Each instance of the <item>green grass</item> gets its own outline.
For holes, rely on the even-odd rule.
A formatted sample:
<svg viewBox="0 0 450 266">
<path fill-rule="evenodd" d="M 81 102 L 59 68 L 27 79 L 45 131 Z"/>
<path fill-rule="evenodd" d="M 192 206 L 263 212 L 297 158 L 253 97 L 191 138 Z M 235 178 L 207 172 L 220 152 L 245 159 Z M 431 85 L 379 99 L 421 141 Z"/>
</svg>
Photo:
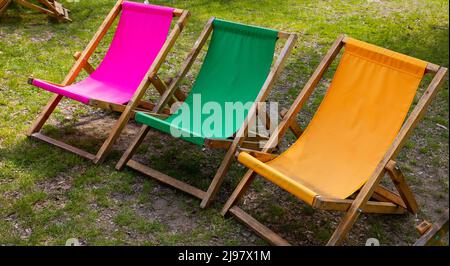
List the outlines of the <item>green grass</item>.
<svg viewBox="0 0 450 266">
<path fill-rule="evenodd" d="M 29 75 L 57 82 L 61 82 L 73 63 L 72 54 L 84 48 L 114 3 L 110 0 L 84 1 L 76 2 L 61 1 L 71 10 L 72 23 L 58 24 L 41 15 L 20 7 L 11 8 L 0 20 L 0 245 L 63 245 L 67 239 L 75 237 L 87 245 L 234 245 L 251 244 L 258 245 L 266 244 L 234 219 L 224 219 L 218 213 L 223 203 L 230 194 L 245 169 L 235 165 L 231 170 L 216 203 L 206 211 L 198 209 L 199 201 L 131 171 L 115 172 L 114 166 L 124 149 L 117 146 L 103 166 L 95 166 L 79 157 L 46 144 L 26 138 L 25 132 L 49 98 L 51 94 L 25 84 Z M 188 24 L 161 71 L 162 78 L 173 77 L 210 16 L 299 33 L 299 40 L 269 99 L 278 101 L 282 107 L 288 107 L 292 102 L 336 37 L 341 33 L 434 63 L 448 67 L 449 2 L 445 0 L 435 1 L 314 1 L 284 0 L 258 1 L 194 0 L 188 1 L 151 1 L 190 10 L 192 14 Z M 448 205 L 448 142 L 449 110 L 448 81 L 447 80 L 423 121 L 406 144 L 398 160 L 417 196 L 422 209 L 418 219 L 435 220 Z M 290 196 L 259 180 L 251 193 L 256 202 L 247 206 L 250 211 L 292 242 L 299 244 L 324 244 L 330 235 L 339 216 L 313 210 Z M 152 133 L 153 138 L 146 141 L 139 150 L 141 158 L 151 166 L 205 188 L 223 156 L 223 152 L 205 151 L 181 141 L 177 141 L 157 133 Z M 97 125 L 97 119 L 80 128 L 76 122 L 89 121 L 89 117 L 110 117 L 112 122 L 117 115 L 90 109 L 70 101 L 64 101 L 64 108 L 58 109 L 44 130 L 48 134 L 93 152 L 97 149 L 107 132 Z M 410 243 L 419 236 L 414 232 L 415 216 L 408 215 L 399 217 L 374 216 L 369 219 L 363 216 L 350 234 L 348 244 L 361 246 L 369 237 L 379 237 L 383 244 L 401 245 Z M 305 126 L 322 99 L 327 84 L 321 84 L 299 117 L 300 124 Z M 95 66 L 99 63 L 112 36 L 110 32 L 91 59 Z M 196 63 L 193 71 L 183 83 L 183 88 L 190 88 L 200 64 Z M 83 128 L 96 130 L 83 136 Z M 332 75 L 327 72 L 325 81 L 329 81 Z"/>
</svg>

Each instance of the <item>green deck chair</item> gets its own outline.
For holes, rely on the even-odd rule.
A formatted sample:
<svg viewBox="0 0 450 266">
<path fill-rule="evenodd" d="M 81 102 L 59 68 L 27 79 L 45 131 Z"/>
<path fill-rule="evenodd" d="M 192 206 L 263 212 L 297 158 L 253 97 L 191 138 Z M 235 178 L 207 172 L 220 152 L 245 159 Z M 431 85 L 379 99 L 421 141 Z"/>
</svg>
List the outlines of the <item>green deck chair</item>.
<svg viewBox="0 0 450 266">
<path fill-rule="evenodd" d="M 197 197 L 202 200 L 201 207 L 206 207 L 217 192 L 225 174 L 229 167 L 237 147 L 245 144 L 244 136 L 248 125 L 247 116 L 256 116 L 256 103 L 265 101 L 267 96 L 296 40 L 296 35 L 268 29 L 240 24 L 223 20 L 212 18 L 207 24 L 200 37 L 178 76 L 171 83 L 155 108 L 154 113 L 137 112 L 135 119 L 144 125 L 137 137 L 118 163 L 116 168 L 120 170 L 126 165 L 158 180 L 173 186 Z M 134 161 L 130 159 L 151 127 L 198 145 L 216 148 L 228 148 L 228 152 L 221 165 L 207 192 L 201 190 Z M 166 117 L 160 113 L 176 90 L 180 81 L 185 75 L 208 38 L 213 31 L 207 54 L 194 85 L 188 97 L 174 113 Z M 279 37 L 288 39 L 272 68 L 276 44 Z M 214 116 L 202 112 L 205 103 L 212 103 L 216 108 L 220 107 L 221 112 L 214 113 Z M 234 112 L 225 112 L 231 104 L 240 106 L 242 111 L 238 115 Z M 221 123 L 213 123 L 213 117 L 220 119 Z M 207 119 L 210 119 L 210 126 L 203 126 Z M 201 98 L 202 105 L 194 104 Z"/>
</svg>

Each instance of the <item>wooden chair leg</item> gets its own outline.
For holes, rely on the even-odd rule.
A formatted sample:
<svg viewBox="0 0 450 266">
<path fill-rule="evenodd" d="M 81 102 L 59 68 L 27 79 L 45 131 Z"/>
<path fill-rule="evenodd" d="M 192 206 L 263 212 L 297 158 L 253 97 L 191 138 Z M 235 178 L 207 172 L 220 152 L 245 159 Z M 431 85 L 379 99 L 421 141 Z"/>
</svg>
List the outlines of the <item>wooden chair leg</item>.
<svg viewBox="0 0 450 266">
<path fill-rule="evenodd" d="M 373 178 L 366 183 L 362 188 L 354 200 L 352 204 L 348 210 L 343 216 L 341 221 L 333 233 L 326 246 L 332 246 L 339 245 L 342 243 L 359 216 L 363 211 L 367 202 L 371 198 L 374 193 L 375 188 L 378 186 L 382 176 L 384 176 L 386 169 L 383 167 L 379 173 Z"/>
<path fill-rule="evenodd" d="M 217 194 L 225 176 L 229 169 L 234 158 L 236 152 L 239 146 L 243 143 L 245 139 L 248 134 L 248 125 L 255 121 L 257 113 L 249 113 L 250 120 L 246 121 L 242 128 L 240 129 L 235 138 L 230 146 L 215 175 L 207 191 L 206 195 L 203 199 L 201 203 L 201 208 L 205 208 L 209 206 Z"/>
<path fill-rule="evenodd" d="M 247 225 L 251 229 L 261 237 L 273 245 L 278 246 L 291 246 L 291 244 L 280 236 L 262 224 L 250 215 L 238 207 L 234 205 L 229 211 L 240 221 Z"/>
<path fill-rule="evenodd" d="M 240 182 L 230 197 L 225 204 L 221 211 L 222 216 L 225 216 L 231 207 L 235 205 L 245 193 L 254 179 L 257 173 L 252 170 L 248 170 L 241 180 Z"/>
<path fill-rule="evenodd" d="M 200 207 L 203 208 L 207 208 L 215 197 L 218 192 L 221 185 L 226 174 L 228 170 L 231 165 L 236 149 L 233 149 L 233 145 L 232 145 L 225 156 L 214 177 L 208 189 L 206 194 L 201 203 Z"/>
<path fill-rule="evenodd" d="M 98 152 L 94 161 L 95 165 L 103 162 L 106 157 L 106 156 L 112 147 L 124 128 L 127 124 L 132 114 L 136 104 L 132 104 L 127 106 L 116 123 L 114 127 L 106 140 Z"/>
<path fill-rule="evenodd" d="M 391 160 L 386 166 L 387 171 L 399 193 L 405 204 L 407 208 L 411 213 L 415 214 L 419 211 L 419 207 L 414 195 L 409 187 L 406 182 L 405 177 L 399 168 L 395 161 Z"/>
<path fill-rule="evenodd" d="M 355 223 L 361 212 L 360 208 L 355 208 L 356 205 L 352 205 L 348 211 L 344 216 L 341 221 L 340 223 L 329 240 L 327 244 L 327 246 L 332 246 L 341 244 L 350 230 L 354 223 Z"/>
<path fill-rule="evenodd" d="M 146 125 L 143 125 L 140 130 L 133 142 L 131 144 L 125 152 L 121 158 L 116 165 L 116 169 L 120 171 L 124 168 L 127 163 L 132 157 L 135 153 L 147 134 L 149 133 L 150 127 Z"/>
<path fill-rule="evenodd" d="M 289 126 L 289 128 L 293 134 L 294 134 L 296 138 L 298 138 L 302 135 L 303 131 L 303 130 L 298 123 L 294 120 L 293 120 Z M 288 111 L 288 110 L 284 108 L 280 111 L 280 115 L 282 119 L 285 117 Z"/>
<path fill-rule="evenodd" d="M 39 132 L 42 127 L 48 119 L 57 106 L 61 100 L 63 96 L 59 95 L 54 95 L 48 103 L 35 121 L 30 128 L 27 133 L 27 136 L 31 136 L 34 133 Z"/>
</svg>

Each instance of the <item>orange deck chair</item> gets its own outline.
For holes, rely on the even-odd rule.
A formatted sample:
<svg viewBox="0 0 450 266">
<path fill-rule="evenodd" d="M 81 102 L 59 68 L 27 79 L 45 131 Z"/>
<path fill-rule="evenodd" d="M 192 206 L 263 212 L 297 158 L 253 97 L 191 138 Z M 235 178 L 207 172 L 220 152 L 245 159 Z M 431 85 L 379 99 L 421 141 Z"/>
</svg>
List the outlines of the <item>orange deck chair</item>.
<svg viewBox="0 0 450 266">
<path fill-rule="evenodd" d="M 342 36 L 337 39 L 328 53 L 283 118 L 276 131 L 271 137 L 262 152 L 241 149 L 237 157 L 239 162 L 250 169 L 243 178 L 222 210 L 223 215 L 229 212 L 253 229 L 261 236 L 273 244 L 280 245 L 290 244 L 235 205 L 257 174 L 272 182 L 314 208 L 325 210 L 342 211 L 346 213 L 327 245 L 340 245 L 361 212 L 395 214 L 409 211 L 416 214 L 418 206 L 411 191 L 405 182 L 405 178 L 394 160 L 408 136 L 424 114 L 427 107 L 443 82 L 448 69 L 347 37 Z M 279 156 L 270 153 L 270 148 L 280 140 L 290 126 L 294 125 L 296 116 L 311 94 L 328 67 L 343 47 L 345 48 L 331 84 L 320 106 L 308 126 L 293 145 Z M 434 78 L 408 117 L 407 115 L 422 79 L 426 73 L 435 73 Z M 387 171 L 399 193 L 398 194 L 380 185 L 380 180 Z"/>
</svg>

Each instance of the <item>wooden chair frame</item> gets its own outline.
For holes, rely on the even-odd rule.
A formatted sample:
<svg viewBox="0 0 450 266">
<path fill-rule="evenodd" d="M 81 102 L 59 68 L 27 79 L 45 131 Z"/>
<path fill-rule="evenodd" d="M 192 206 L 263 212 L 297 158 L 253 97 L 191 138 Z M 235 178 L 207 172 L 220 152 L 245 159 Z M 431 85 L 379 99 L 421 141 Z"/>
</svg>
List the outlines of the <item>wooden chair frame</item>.
<svg viewBox="0 0 450 266">
<path fill-rule="evenodd" d="M 216 195 L 231 164 L 237 147 L 244 145 L 250 147 L 254 147 L 257 142 L 245 141 L 248 130 L 249 121 L 247 119 L 232 140 L 206 140 L 205 146 L 215 148 L 223 148 L 228 150 L 211 183 L 207 191 L 203 191 L 186 183 L 143 165 L 132 159 L 132 157 L 150 129 L 148 125 L 143 125 L 133 142 L 116 165 L 116 170 L 122 170 L 126 165 L 132 168 L 158 180 L 159 181 L 172 186 L 196 197 L 202 200 L 200 207 L 205 208 L 209 205 Z M 213 22 L 215 18 L 211 17 L 205 26 L 194 46 L 192 50 L 183 64 L 180 71 L 169 87 L 162 96 L 159 102 L 155 107 L 153 111 L 156 113 L 160 113 L 166 105 L 171 96 L 176 92 L 180 82 L 185 76 L 205 44 L 213 29 Z M 257 110 L 257 103 L 265 101 L 278 76 L 284 67 L 285 62 L 287 58 L 294 46 L 297 36 L 291 33 L 279 32 L 278 38 L 288 39 L 278 57 L 267 77 L 256 99 L 249 112 L 248 117 L 253 117 Z"/>
<path fill-rule="evenodd" d="M 354 199 L 339 200 L 316 197 L 313 203 L 313 207 L 318 209 L 340 211 L 347 212 L 326 245 L 341 245 L 347 234 L 362 212 L 371 213 L 402 213 L 407 210 L 415 214 L 418 210 L 418 206 L 413 194 L 408 186 L 402 173 L 394 160 L 410 134 L 424 114 L 431 101 L 444 81 L 448 69 L 428 62 L 425 72 L 435 74 L 433 79 L 404 123 L 390 147 L 364 186 L 355 195 Z M 328 68 L 346 42 L 346 35 L 341 35 L 334 43 L 298 96 L 288 111 L 283 113 L 283 118 L 278 127 L 277 134 L 273 134 L 261 152 L 254 151 L 254 156 L 269 158 L 271 149 L 275 143 L 281 139 L 289 128 L 290 128 L 298 138 L 302 131 L 295 121 L 295 118 L 314 90 Z M 221 214 L 224 216 L 229 212 L 239 220 L 247 225 L 259 235 L 274 245 L 290 245 L 287 241 L 259 222 L 236 205 L 239 200 L 244 194 L 257 174 L 253 170 L 249 170 L 243 177 L 235 190 L 222 209 Z M 379 185 L 386 172 L 393 181 L 399 195 Z"/>
<path fill-rule="evenodd" d="M 52 0 L 36 0 L 40 3 L 45 7 L 40 6 L 29 2 L 25 0 L 2 0 L 4 3 L 2 7 L 0 7 L 0 15 L 6 10 L 7 6 L 13 2 L 28 8 L 35 10 L 39 12 L 55 18 L 59 21 L 72 21 L 69 16 L 70 10 L 62 6 L 62 4 L 56 1 Z"/>
<path fill-rule="evenodd" d="M 165 83 L 158 77 L 157 72 L 186 24 L 190 14 L 188 10 L 175 9 L 173 15 L 179 18 L 154 61 L 153 62 L 132 98 L 127 105 L 122 105 L 95 100 L 91 100 L 88 105 L 104 109 L 120 112 L 122 113 L 108 137 L 99 150 L 96 155 L 90 153 L 39 133 L 40 130 L 63 97 L 57 94 L 53 96 L 36 120 L 32 125 L 27 133 L 28 136 L 36 138 L 49 143 L 93 161 L 96 164 L 103 162 L 108 153 L 133 114 L 137 110 L 152 110 L 155 105 L 149 102 L 141 100 L 151 83 L 160 93 L 164 93 L 167 89 Z M 72 67 L 68 74 L 60 86 L 67 86 L 73 83 L 83 68 L 90 74 L 94 69 L 88 62 L 89 58 L 93 53 L 100 42 L 121 11 L 122 4 L 123 0 L 119 0 L 112 9 L 103 22 L 90 42 L 82 53 L 75 53 L 76 62 Z M 168 100 L 178 100 L 183 101 L 186 97 L 180 92 Z M 162 109 L 162 112 L 168 112 L 168 109 Z"/>
</svg>

